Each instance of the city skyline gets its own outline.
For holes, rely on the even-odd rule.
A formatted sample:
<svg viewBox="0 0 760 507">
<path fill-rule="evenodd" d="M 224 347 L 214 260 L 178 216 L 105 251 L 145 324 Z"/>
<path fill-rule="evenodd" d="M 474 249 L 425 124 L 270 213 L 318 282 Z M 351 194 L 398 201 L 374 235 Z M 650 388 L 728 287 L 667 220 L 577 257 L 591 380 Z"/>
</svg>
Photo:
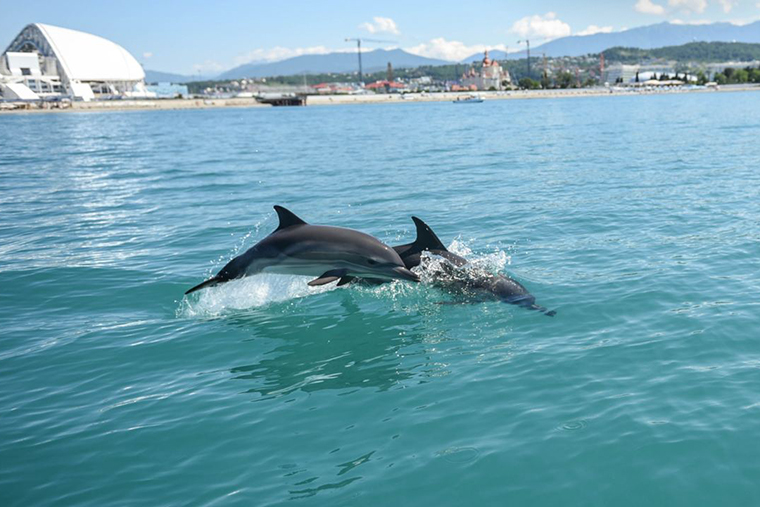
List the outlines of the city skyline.
<svg viewBox="0 0 760 507">
<path fill-rule="evenodd" d="M 516 41 L 528 38 L 533 46 L 564 36 L 618 31 L 662 22 L 699 24 L 717 22 L 748 23 L 760 19 L 760 2 L 756 0 L 627 0 L 605 3 L 583 0 L 570 5 L 548 0 L 539 0 L 528 5 L 519 2 L 478 0 L 464 5 L 460 3 L 420 2 L 412 5 L 392 0 L 381 5 L 355 5 L 344 0 L 315 5 L 307 2 L 291 2 L 285 10 L 277 5 L 231 0 L 220 2 L 210 10 L 207 3 L 193 1 L 152 3 L 141 0 L 131 1 L 129 10 L 113 8 L 100 2 L 82 0 L 72 5 L 49 1 L 7 5 L 0 23 L 0 44 L 4 48 L 25 24 L 39 22 L 89 32 L 117 42 L 137 57 L 145 68 L 175 73 L 212 75 L 245 63 L 257 61 L 276 61 L 303 54 L 320 54 L 338 51 L 355 51 L 355 46 L 343 39 L 350 37 L 384 40 L 389 42 L 365 44 L 366 49 L 397 47 L 418 55 L 447 60 L 458 60 L 488 48 L 515 51 L 520 49 Z"/>
</svg>

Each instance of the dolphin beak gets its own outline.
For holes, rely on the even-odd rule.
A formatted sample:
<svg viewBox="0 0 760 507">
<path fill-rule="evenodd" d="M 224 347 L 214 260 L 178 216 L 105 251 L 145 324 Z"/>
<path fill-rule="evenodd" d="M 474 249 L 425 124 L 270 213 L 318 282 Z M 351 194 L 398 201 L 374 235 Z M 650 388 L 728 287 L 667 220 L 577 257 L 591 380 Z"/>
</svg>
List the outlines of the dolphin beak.
<svg viewBox="0 0 760 507">
<path fill-rule="evenodd" d="M 421 278 L 417 274 L 404 267 L 397 267 L 392 270 L 397 275 L 396 278 L 410 281 L 419 282 Z"/>
</svg>

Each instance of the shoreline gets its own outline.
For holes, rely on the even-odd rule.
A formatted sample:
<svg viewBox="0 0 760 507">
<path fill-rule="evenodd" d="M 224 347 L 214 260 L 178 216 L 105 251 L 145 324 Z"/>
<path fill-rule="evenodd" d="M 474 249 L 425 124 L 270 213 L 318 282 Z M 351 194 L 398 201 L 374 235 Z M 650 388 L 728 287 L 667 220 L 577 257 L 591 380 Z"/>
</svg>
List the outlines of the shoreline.
<svg viewBox="0 0 760 507">
<path fill-rule="evenodd" d="M 420 93 L 356 95 L 307 95 L 306 106 L 323 106 L 357 104 L 386 104 L 436 102 L 450 102 L 459 97 L 476 93 L 486 101 L 497 100 L 525 100 L 588 97 L 599 97 L 640 96 L 703 93 L 728 93 L 746 91 L 760 91 L 760 85 L 754 84 L 745 85 L 727 85 L 717 89 L 700 88 L 696 89 L 669 89 L 653 90 L 606 88 L 501 91 Z M 253 98 L 221 98 L 219 99 L 170 99 L 73 102 L 66 108 L 50 107 L 60 103 L 44 103 L 49 107 L 39 107 L 35 104 L 23 103 L 7 103 L 27 106 L 22 108 L 4 109 L 0 102 L 0 114 L 25 114 L 81 112 L 134 111 L 145 111 L 149 110 L 166 111 L 228 108 L 239 108 L 274 107 L 268 104 L 261 104 Z"/>
</svg>

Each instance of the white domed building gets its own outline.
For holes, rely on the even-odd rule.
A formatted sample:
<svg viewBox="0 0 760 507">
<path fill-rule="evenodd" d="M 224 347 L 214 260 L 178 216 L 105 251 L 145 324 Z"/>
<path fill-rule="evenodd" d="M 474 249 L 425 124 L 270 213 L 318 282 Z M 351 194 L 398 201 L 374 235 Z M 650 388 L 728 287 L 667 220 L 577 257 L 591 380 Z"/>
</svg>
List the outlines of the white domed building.
<svg viewBox="0 0 760 507">
<path fill-rule="evenodd" d="M 6 100 L 53 100 L 63 97 L 86 101 L 97 99 L 128 98 L 151 98 L 156 96 L 145 88 L 145 74 L 143 68 L 128 51 L 111 41 L 91 34 L 49 25 L 36 23 L 28 25 L 19 33 L 0 57 L 0 94 Z"/>
<path fill-rule="evenodd" d="M 481 65 L 480 72 L 477 72 L 473 66 L 461 76 L 460 83 L 464 86 L 473 87 L 479 90 L 490 90 L 488 89 L 502 90 L 511 83 L 511 77 L 507 69 L 502 67 L 496 60 L 491 60 L 486 49 Z"/>
</svg>

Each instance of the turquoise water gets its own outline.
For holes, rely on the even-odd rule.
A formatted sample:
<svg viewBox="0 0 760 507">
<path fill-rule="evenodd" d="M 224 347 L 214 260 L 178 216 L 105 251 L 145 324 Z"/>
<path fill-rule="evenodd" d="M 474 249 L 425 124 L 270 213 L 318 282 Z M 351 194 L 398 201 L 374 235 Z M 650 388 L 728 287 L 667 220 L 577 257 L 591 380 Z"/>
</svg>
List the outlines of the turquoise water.
<svg viewBox="0 0 760 507">
<path fill-rule="evenodd" d="M 746 505 L 760 505 L 760 341 L 760 272 L 760 93 L 712 94 L 488 102 L 464 107 L 447 103 L 259 109 L 0 116 L 0 500 L 2 506 L 77 505 Z M 392 244 L 413 238 L 412 213 L 427 221 L 447 245 L 486 267 L 513 275 L 531 290 L 539 303 L 558 312 L 555 318 L 501 303 L 439 305 L 446 295 L 425 284 L 309 289 L 302 278 L 272 275 L 253 277 L 184 298 L 182 293 L 277 227 L 272 204 L 283 204 L 310 222 L 358 228 Z"/>
</svg>

